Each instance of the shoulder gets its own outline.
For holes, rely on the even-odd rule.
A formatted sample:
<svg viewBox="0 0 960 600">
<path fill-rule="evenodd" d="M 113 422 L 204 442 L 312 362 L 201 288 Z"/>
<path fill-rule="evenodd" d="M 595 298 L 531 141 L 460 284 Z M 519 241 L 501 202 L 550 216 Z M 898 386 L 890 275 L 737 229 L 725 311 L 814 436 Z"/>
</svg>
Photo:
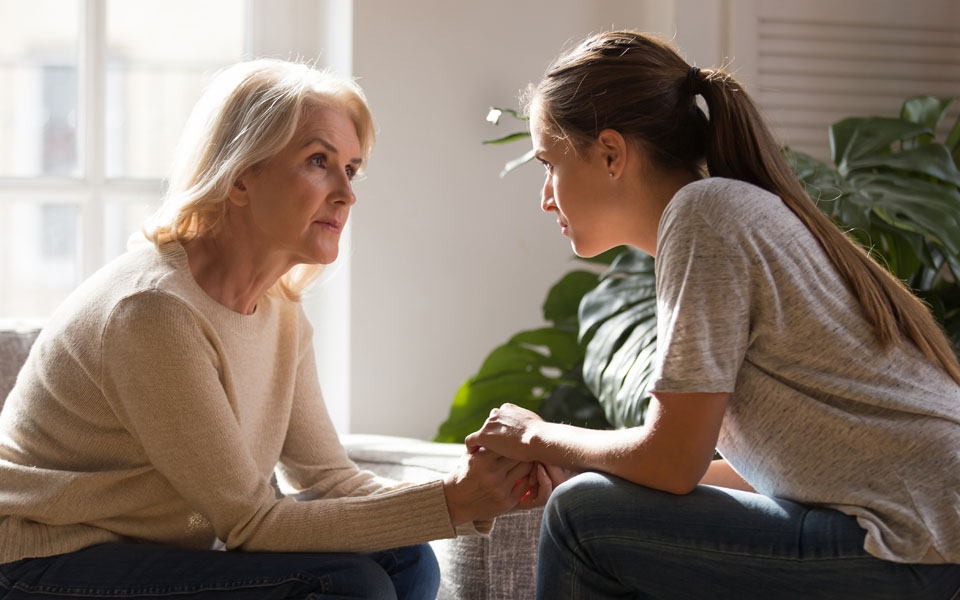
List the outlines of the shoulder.
<svg viewBox="0 0 960 600">
<path fill-rule="evenodd" d="M 185 339 L 200 332 L 203 323 L 196 310 L 177 296 L 157 288 L 147 288 L 134 291 L 115 300 L 105 318 L 103 325 L 103 336 L 149 340 L 161 338 Z"/>
<path fill-rule="evenodd" d="M 719 178 L 707 178 L 687 185 L 679 190 L 665 209 L 659 224 L 658 238 L 680 236 L 692 236 L 700 234 L 710 234 L 727 240 L 743 243 L 772 231 L 796 227 L 796 218 L 780 197 L 758 186 L 738 180 Z"/>
<path fill-rule="evenodd" d="M 779 197 L 757 186 L 743 181 L 721 178 L 706 178 L 687 185 L 680 189 L 665 209 L 663 217 L 668 221 L 697 217 L 699 221 L 718 223 L 737 223 L 755 219 L 757 214 L 765 212 L 772 206 L 783 205 Z"/>
</svg>

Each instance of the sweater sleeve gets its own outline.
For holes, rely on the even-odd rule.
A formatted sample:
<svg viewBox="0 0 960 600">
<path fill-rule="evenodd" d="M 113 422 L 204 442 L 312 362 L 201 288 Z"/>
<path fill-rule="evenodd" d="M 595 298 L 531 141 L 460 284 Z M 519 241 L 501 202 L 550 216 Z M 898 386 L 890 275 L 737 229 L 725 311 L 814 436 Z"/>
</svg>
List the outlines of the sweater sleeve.
<svg viewBox="0 0 960 600">
<path fill-rule="evenodd" d="M 183 301 L 160 291 L 138 293 L 119 302 L 107 322 L 102 335 L 101 389 L 117 416 L 142 447 L 151 464 L 190 508 L 205 517 L 228 549 L 256 551 L 372 551 L 454 536 L 440 482 L 354 497 L 321 497 L 300 503 L 291 498 L 276 498 L 269 481 L 260 475 L 254 459 L 246 444 L 221 379 L 221 359 L 215 334 Z M 341 476 L 351 468 L 335 436 L 318 443 L 317 460 L 330 462 L 336 483 L 327 487 L 334 490 L 355 485 L 354 490 L 368 490 L 371 482 Z M 304 409 L 295 409 L 291 421 L 304 417 Z M 324 411 L 316 408 L 315 422 L 322 422 Z"/>
<path fill-rule="evenodd" d="M 312 331 L 304 315 L 300 315 L 302 333 L 299 340 L 300 356 L 289 424 L 280 460 L 276 470 L 281 491 L 301 501 L 349 496 L 362 496 L 410 486 L 382 478 L 368 471 L 361 471 L 349 458 L 339 439 L 325 406 L 318 380 L 312 340 Z"/>
</svg>

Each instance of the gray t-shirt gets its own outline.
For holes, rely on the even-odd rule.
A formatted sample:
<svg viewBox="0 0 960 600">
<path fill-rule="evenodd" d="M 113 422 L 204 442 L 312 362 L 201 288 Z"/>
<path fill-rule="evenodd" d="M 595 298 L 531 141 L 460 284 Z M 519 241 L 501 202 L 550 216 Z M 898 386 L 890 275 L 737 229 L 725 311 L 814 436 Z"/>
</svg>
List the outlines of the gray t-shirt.
<svg viewBox="0 0 960 600">
<path fill-rule="evenodd" d="M 656 265 L 658 308 L 658 357 L 651 390 L 666 392 L 730 392 L 730 397 L 717 448 L 735 470 L 761 494 L 833 508 L 855 517 L 867 533 L 864 548 L 872 555 L 897 562 L 960 562 L 960 386 L 908 342 L 884 351 L 878 343 L 857 302 L 812 234 L 778 197 L 745 182 L 712 177 L 683 187 L 667 206 L 659 226 Z"/>
</svg>

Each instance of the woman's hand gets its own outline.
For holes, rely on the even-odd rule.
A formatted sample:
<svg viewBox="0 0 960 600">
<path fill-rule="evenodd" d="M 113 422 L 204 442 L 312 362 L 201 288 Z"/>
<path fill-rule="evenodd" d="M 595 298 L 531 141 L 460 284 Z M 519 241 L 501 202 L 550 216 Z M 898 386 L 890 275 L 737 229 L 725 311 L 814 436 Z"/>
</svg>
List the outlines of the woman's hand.
<svg viewBox="0 0 960 600">
<path fill-rule="evenodd" d="M 531 443 L 536 433 L 545 423 L 540 416 L 533 412 L 510 403 L 505 403 L 499 408 L 494 408 L 480 430 L 467 436 L 465 442 L 470 452 L 480 447 L 486 448 L 504 456 L 523 461 L 531 461 L 539 459 L 531 453 Z"/>
<path fill-rule="evenodd" d="M 537 462 L 529 477 L 530 483 L 530 489 L 524 496 L 516 508 L 522 510 L 545 506 L 553 490 L 559 485 L 577 473 L 552 465 L 547 465 Z"/>
<path fill-rule="evenodd" d="M 536 481 L 536 474 L 531 475 L 534 464 L 507 458 L 487 449 L 480 448 L 464 455 L 456 470 L 444 479 L 443 487 L 452 523 L 456 526 L 476 520 L 491 519 L 517 506 L 532 485 L 531 480 Z"/>
</svg>

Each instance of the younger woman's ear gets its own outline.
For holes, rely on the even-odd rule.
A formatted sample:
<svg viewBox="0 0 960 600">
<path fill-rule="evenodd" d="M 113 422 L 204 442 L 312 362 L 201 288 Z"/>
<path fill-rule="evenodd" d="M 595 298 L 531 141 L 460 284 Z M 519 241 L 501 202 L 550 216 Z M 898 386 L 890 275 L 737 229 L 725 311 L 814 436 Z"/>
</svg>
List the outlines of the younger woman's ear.
<svg viewBox="0 0 960 600">
<path fill-rule="evenodd" d="M 604 165 L 612 179 L 618 179 L 622 173 L 624 169 L 626 158 L 627 144 L 625 138 L 618 131 L 611 129 L 606 129 L 601 131 L 598 137 L 598 147 L 600 154 L 604 161 Z"/>
</svg>

